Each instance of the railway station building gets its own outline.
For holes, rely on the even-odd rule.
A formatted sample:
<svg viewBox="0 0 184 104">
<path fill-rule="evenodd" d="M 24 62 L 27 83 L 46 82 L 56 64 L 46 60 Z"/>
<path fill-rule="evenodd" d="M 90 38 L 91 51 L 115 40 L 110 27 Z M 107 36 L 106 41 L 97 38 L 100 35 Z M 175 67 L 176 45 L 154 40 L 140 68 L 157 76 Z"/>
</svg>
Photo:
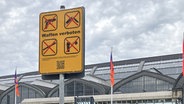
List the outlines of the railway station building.
<svg viewBox="0 0 184 104">
<path fill-rule="evenodd" d="M 182 75 L 182 54 L 180 53 L 178 54 L 174 54 L 158 56 L 153 56 L 126 60 L 114 61 L 115 83 L 113 90 L 113 104 L 184 104 L 183 89 L 184 91 L 184 79 Z M 110 104 L 111 100 L 110 76 L 110 62 L 102 63 L 87 65 L 85 65 L 85 76 L 82 78 L 75 78 L 65 79 L 64 93 L 65 99 L 65 104 L 74 104 L 74 98 L 83 96 L 88 97 L 93 97 L 95 104 Z M 23 76 L 19 83 L 19 89 L 20 95 L 17 99 L 17 104 L 58 104 L 59 100 L 59 80 L 42 80 L 42 77 L 37 71 L 20 74 L 18 74 L 18 77 Z M 0 104 L 14 104 L 15 98 L 14 75 L 9 75 L 5 76 L 0 76 Z"/>
</svg>

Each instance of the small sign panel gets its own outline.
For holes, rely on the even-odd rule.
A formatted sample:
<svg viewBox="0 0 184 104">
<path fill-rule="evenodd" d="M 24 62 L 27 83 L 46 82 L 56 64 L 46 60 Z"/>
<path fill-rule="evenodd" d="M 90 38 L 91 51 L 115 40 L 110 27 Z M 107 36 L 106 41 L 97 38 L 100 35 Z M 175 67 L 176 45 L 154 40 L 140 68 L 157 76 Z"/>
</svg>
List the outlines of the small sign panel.
<svg viewBox="0 0 184 104">
<path fill-rule="evenodd" d="M 43 39 L 42 46 L 42 55 L 45 56 L 49 56 L 56 55 L 57 51 L 57 40 L 55 39 L 45 39 L 44 41 Z"/>
<path fill-rule="evenodd" d="M 94 104 L 95 102 L 93 97 L 75 97 L 74 100 L 74 104 Z"/>
<path fill-rule="evenodd" d="M 84 71 L 84 59 L 85 55 L 84 48 L 85 41 L 84 43 L 85 24 L 84 9 L 85 8 L 81 7 L 80 8 L 68 9 L 56 11 L 49 12 L 45 12 L 40 14 L 39 39 L 39 70 L 40 74 L 46 75 L 55 74 L 65 74 L 76 73 L 80 73 Z"/>
<path fill-rule="evenodd" d="M 74 12 L 69 12 L 65 13 L 65 28 L 69 29 L 70 28 L 78 28 L 80 25 L 80 12 L 78 11 L 72 11 Z"/>
<path fill-rule="evenodd" d="M 58 19 L 56 14 L 52 14 L 48 15 L 44 15 L 42 18 L 42 27 L 43 31 L 53 31 L 57 29 L 57 27 Z"/>
<path fill-rule="evenodd" d="M 65 54 L 76 54 L 80 52 L 80 37 L 76 36 L 72 37 L 69 37 L 65 38 L 64 42 L 65 46 Z"/>
</svg>

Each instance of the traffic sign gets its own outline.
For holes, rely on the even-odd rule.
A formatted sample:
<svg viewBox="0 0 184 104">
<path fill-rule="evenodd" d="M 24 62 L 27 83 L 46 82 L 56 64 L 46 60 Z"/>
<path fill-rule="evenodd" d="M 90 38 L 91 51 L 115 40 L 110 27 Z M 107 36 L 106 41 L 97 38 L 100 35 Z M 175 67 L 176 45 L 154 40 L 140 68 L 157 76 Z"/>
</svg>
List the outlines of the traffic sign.
<svg viewBox="0 0 184 104">
<path fill-rule="evenodd" d="M 56 11 L 46 12 L 44 12 L 40 14 L 39 37 L 39 70 L 40 74 L 46 75 L 57 74 L 65 74 L 76 73 L 80 73 L 84 71 L 84 66 L 85 48 L 84 43 L 85 45 L 84 39 L 85 39 L 84 35 L 85 31 L 85 26 L 84 7 L 80 7 L 78 8 L 68 9 Z"/>
</svg>

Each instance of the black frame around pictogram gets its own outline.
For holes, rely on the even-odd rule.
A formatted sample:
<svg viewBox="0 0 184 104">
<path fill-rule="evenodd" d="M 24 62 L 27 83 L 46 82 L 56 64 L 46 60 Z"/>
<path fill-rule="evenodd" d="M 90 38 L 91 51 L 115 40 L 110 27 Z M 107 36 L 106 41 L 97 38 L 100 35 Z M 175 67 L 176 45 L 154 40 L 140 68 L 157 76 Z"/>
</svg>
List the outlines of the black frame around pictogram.
<svg viewBox="0 0 184 104">
<path fill-rule="evenodd" d="M 80 12 L 78 11 L 71 11 L 73 12 L 69 12 L 65 13 L 64 18 L 64 27 L 67 29 L 77 28 L 80 27 L 80 20 L 81 22 L 80 17 Z M 71 23 L 73 22 L 73 23 L 77 25 L 74 27 L 68 27 L 70 24 Z M 67 14 L 74 13 L 76 12 L 75 16 L 73 17 L 72 17 L 69 15 Z M 79 20 L 76 19 L 76 16 L 79 16 Z M 68 25 L 66 22 L 69 21 Z M 78 20 L 78 24 L 76 23 Z M 67 16 L 68 18 L 68 19 L 66 18 Z M 67 21 L 65 20 L 67 19 Z"/>
<path fill-rule="evenodd" d="M 64 40 L 64 53 L 67 54 L 76 54 L 80 52 L 80 37 L 76 36 L 71 36 L 73 37 L 66 37 Z M 77 51 L 75 52 L 67 52 L 67 47 L 66 49 L 67 45 L 66 44 L 68 41 L 71 45 L 70 49 L 71 48 L 73 48 Z M 78 49 L 74 46 L 76 41 L 78 41 L 79 47 Z M 75 41 L 72 42 L 68 40 L 66 40 L 70 38 L 76 38 Z"/>
<path fill-rule="evenodd" d="M 57 40 L 55 39 L 46 39 L 42 41 L 42 55 L 45 56 L 55 56 L 57 53 Z M 49 50 L 50 50 L 55 54 L 46 55 L 44 54 Z M 50 41 L 48 40 L 53 40 L 52 44 L 47 44 L 46 41 Z M 51 47 L 53 46 L 56 45 L 56 50 L 54 51 Z M 48 47 L 43 48 L 43 44 L 44 44 Z"/>
<path fill-rule="evenodd" d="M 42 29 L 44 32 L 51 31 L 55 31 L 57 29 L 58 25 L 58 16 L 56 14 L 50 14 L 48 15 L 44 15 L 42 18 Z M 48 19 L 49 18 L 45 18 L 48 16 L 52 16 L 53 15 L 53 18 L 50 20 L 54 20 L 55 17 L 56 19 L 56 26 L 55 26 L 51 23 L 52 21 L 49 22 L 48 20 L 48 24 L 50 27 L 50 24 L 53 28 L 54 29 L 46 30 L 44 29 L 46 25 L 45 23 Z M 44 24 L 45 24 L 45 25 L 44 26 Z M 45 22 L 44 22 L 44 21 L 45 21 Z"/>
</svg>

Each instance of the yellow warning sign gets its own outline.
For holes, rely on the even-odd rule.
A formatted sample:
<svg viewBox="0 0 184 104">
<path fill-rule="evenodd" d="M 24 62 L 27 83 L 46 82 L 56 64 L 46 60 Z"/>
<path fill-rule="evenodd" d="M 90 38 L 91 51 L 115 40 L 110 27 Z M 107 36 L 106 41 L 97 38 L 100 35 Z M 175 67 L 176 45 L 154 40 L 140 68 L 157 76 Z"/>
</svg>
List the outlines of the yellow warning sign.
<svg viewBox="0 0 184 104">
<path fill-rule="evenodd" d="M 47 15 L 43 16 L 42 21 L 42 27 L 43 31 L 53 31 L 57 29 L 57 21 L 58 23 L 57 15 L 55 14 L 49 14 L 51 15 Z"/>
<path fill-rule="evenodd" d="M 61 10 L 48 12 L 44 12 L 40 14 L 39 29 L 39 70 L 40 74 L 61 74 L 80 73 L 84 71 L 84 65 L 85 59 L 84 61 L 85 53 L 85 38 L 84 40 L 85 34 L 85 14 L 84 7 L 78 7 L 80 8 L 76 8 Z"/>
<path fill-rule="evenodd" d="M 80 52 L 80 38 L 77 36 L 73 37 L 69 37 L 65 38 L 64 42 L 65 46 L 65 53 L 68 54 L 76 54 Z"/>
<path fill-rule="evenodd" d="M 69 12 L 65 13 L 65 28 L 69 29 L 70 28 L 76 28 L 80 26 L 80 12 L 78 11 L 72 11 L 74 12 Z"/>
</svg>

